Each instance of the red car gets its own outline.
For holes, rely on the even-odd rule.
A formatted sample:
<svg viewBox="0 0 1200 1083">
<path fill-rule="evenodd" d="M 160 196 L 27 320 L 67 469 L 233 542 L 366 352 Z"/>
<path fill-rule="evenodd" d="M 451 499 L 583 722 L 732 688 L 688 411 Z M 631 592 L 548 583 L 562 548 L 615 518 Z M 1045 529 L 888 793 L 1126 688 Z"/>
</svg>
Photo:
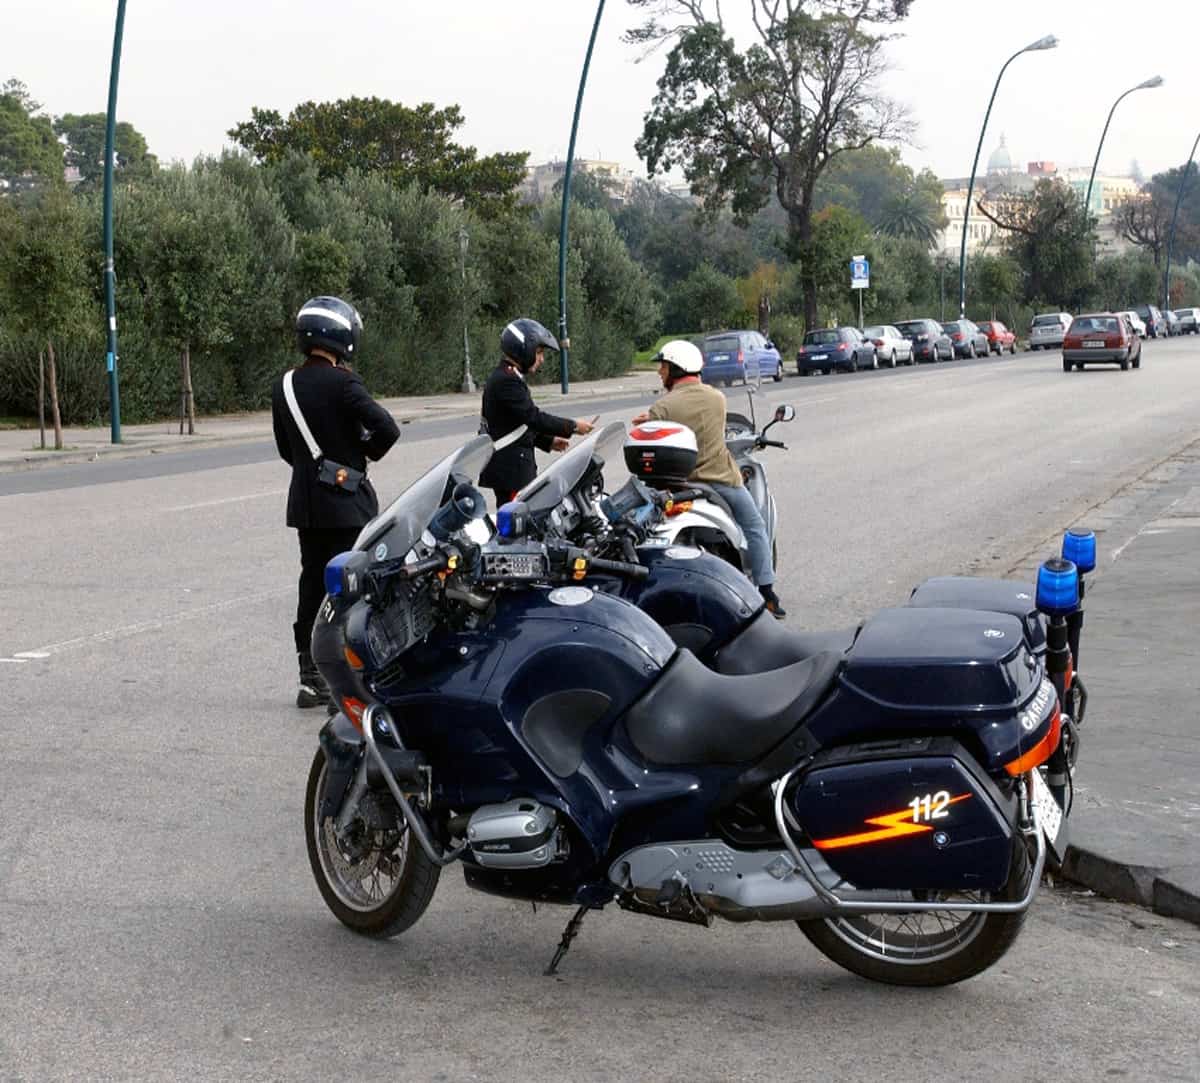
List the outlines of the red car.
<svg viewBox="0 0 1200 1083">
<path fill-rule="evenodd" d="M 1007 351 L 1011 354 L 1017 353 L 1016 336 L 1000 321 L 985 321 L 978 324 L 979 329 L 986 335 L 990 349 L 999 355 Z"/>
</svg>

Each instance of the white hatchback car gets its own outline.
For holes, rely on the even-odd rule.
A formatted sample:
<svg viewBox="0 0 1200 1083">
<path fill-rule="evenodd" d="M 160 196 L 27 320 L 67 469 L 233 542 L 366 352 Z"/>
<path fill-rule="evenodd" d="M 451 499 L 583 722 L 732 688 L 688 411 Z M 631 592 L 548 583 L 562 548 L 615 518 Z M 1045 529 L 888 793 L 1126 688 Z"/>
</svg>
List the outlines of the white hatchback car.
<svg viewBox="0 0 1200 1083">
<path fill-rule="evenodd" d="M 1139 338 L 1144 339 L 1147 334 L 1147 328 L 1145 323 L 1139 315 L 1135 311 L 1130 310 L 1118 313 L 1127 318 L 1130 323 L 1133 327 Z"/>
<path fill-rule="evenodd" d="M 1061 348 L 1065 334 L 1072 321 L 1071 314 L 1063 312 L 1036 315 L 1031 324 L 1029 336 L 1029 350 Z"/>
</svg>

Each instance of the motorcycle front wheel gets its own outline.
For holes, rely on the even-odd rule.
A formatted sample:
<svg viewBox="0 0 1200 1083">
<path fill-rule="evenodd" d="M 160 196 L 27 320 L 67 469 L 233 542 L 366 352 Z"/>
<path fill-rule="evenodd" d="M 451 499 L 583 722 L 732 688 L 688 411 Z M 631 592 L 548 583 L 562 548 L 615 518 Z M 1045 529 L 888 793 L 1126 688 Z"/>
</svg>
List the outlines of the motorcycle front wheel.
<svg viewBox="0 0 1200 1083">
<path fill-rule="evenodd" d="M 433 897 L 441 869 L 431 861 L 414 838 L 390 795 L 367 792 L 346 832 L 339 839 L 333 817 L 319 817 L 328 778 L 325 753 L 319 748 L 313 760 L 306 791 L 305 822 L 308 855 L 313 874 L 324 901 L 339 921 L 358 933 L 382 939 L 400 934 L 419 919 Z"/>
<path fill-rule="evenodd" d="M 977 975 L 1000 959 L 1014 942 L 1026 917 L 1025 913 L 917 912 L 916 911 L 847 915 L 796 923 L 811 943 L 829 959 L 859 976 L 888 984 L 925 987 L 949 985 Z M 1014 846 L 1009 878 L 1003 889 L 991 897 L 998 901 L 1021 899 L 1028 888 L 1030 864 L 1027 848 L 1019 840 Z M 981 899 L 977 893 L 965 893 L 952 898 Z"/>
</svg>

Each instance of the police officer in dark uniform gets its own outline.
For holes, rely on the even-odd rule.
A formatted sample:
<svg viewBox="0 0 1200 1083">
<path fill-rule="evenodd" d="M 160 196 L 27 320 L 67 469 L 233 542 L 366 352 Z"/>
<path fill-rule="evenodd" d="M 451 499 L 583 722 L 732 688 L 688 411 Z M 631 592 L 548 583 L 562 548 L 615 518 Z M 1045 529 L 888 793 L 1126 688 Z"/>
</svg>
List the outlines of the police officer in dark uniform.
<svg viewBox="0 0 1200 1083">
<path fill-rule="evenodd" d="M 533 400 L 526 381 L 527 376 L 537 371 L 544 361 L 545 349 L 559 351 L 559 343 L 544 326 L 532 319 L 520 318 L 508 323 L 501 335 L 501 359 L 487 380 L 483 394 L 483 428 L 499 446 L 480 477 L 480 484 L 493 489 L 498 507 L 512 499 L 513 494 L 537 476 L 534 447 L 545 451 L 564 450 L 571 434 L 585 435 L 593 430 L 593 423 L 560 417 L 539 410 Z M 514 436 L 523 425 L 525 429 Z"/>
<path fill-rule="evenodd" d="M 296 706 L 313 707 L 329 702 L 329 691 L 314 664 L 310 652 L 311 631 L 324 595 L 324 567 L 334 555 L 352 548 L 360 529 L 379 513 L 377 495 L 365 475 L 367 460 L 378 461 L 399 438 L 399 428 L 389 412 L 373 400 L 360 377 L 346 366 L 357 356 L 363 321 L 354 307 L 338 298 L 319 295 L 305 303 L 296 317 L 297 342 L 306 359 L 291 372 L 291 387 L 296 406 L 321 456 L 316 458 L 290 407 L 282 376 L 272 388 L 273 431 L 280 456 L 293 468 L 287 503 L 287 525 L 298 531 L 301 559 L 297 614 L 293 629 L 301 677 Z"/>
</svg>

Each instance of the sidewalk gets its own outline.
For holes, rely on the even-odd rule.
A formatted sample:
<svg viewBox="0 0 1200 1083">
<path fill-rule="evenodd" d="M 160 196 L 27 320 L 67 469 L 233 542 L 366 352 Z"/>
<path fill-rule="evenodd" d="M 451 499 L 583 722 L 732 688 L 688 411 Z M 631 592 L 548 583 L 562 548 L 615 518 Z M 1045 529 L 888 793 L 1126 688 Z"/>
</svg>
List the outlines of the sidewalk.
<svg viewBox="0 0 1200 1083">
<path fill-rule="evenodd" d="M 64 428 L 64 451 L 40 450 L 38 428 L 0 431 L 0 471 L 34 469 L 45 466 L 93 461 L 98 458 L 123 457 L 194 449 L 218 444 L 272 439 L 272 424 L 270 411 L 196 418 L 194 436 L 180 435 L 178 419 L 122 426 L 122 443 L 113 445 L 109 427 Z M 643 395 L 648 402 L 660 385 L 656 372 L 644 371 L 602 380 L 572 383 L 568 396 L 563 396 L 558 385 L 539 385 L 532 387 L 535 400 L 543 409 L 571 416 L 585 413 L 579 405 L 591 399 Z M 380 399 L 401 425 L 430 418 L 479 417 L 481 391 L 474 394 L 454 394 Z M 53 447 L 53 431 L 47 427 L 47 444 Z"/>
<path fill-rule="evenodd" d="M 1108 897 L 1140 904 L 1161 914 L 1200 923 L 1200 444 L 1168 463 L 1174 476 L 1137 494 L 1122 493 L 1078 522 L 1097 531 L 1098 569 L 1088 577 L 1079 670 L 1090 697 L 1081 737 L 1069 850 L 1063 876 Z"/>
</svg>

